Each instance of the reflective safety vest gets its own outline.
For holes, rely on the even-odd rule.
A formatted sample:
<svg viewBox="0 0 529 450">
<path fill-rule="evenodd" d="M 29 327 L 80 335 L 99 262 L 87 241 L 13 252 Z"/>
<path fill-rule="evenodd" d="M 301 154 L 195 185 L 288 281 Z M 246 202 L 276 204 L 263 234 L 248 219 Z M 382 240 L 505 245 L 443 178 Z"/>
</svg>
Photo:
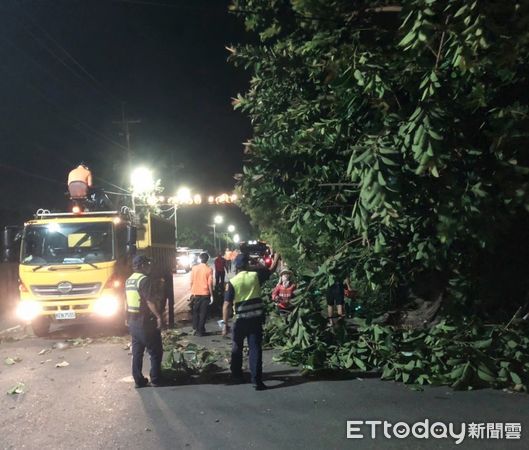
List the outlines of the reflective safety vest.
<svg viewBox="0 0 529 450">
<path fill-rule="evenodd" d="M 264 316 L 264 307 L 261 295 L 261 289 L 257 272 L 242 271 L 233 278 L 230 281 L 234 289 L 234 313 L 237 319 L 252 318 Z"/>
<path fill-rule="evenodd" d="M 139 290 L 140 283 L 144 278 L 148 278 L 144 274 L 135 272 L 126 280 L 125 287 L 127 303 L 127 311 L 134 314 L 135 313 L 139 314 L 140 310 L 141 298 Z"/>
</svg>

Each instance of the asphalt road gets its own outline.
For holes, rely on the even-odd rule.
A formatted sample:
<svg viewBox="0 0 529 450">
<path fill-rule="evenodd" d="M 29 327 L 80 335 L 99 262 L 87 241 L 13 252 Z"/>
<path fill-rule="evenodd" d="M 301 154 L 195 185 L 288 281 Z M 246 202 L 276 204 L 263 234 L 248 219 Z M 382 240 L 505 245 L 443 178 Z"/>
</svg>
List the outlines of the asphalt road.
<svg viewBox="0 0 529 450">
<path fill-rule="evenodd" d="M 47 339 L 25 336 L 23 331 L 0 334 L 0 411 L 0 449 L 241 449 L 448 448 L 529 448 L 529 403 L 527 395 L 488 390 L 469 392 L 454 392 L 447 388 L 428 388 L 422 392 L 413 391 L 401 384 L 369 379 L 308 379 L 300 376 L 298 370 L 273 363 L 269 350 L 265 356 L 266 382 L 272 389 L 257 393 L 248 385 L 227 385 L 227 373 L 220 373 L 207 381 L 156 388 L 135 389 L 130 374 L 129 336 L 113 337 L 110 328 L 76 325 L 53 328 L 51 336 Z M 403 421 L 412 424 L 426 419 L 456 424 L 456 431 L 462 422 L 514 422 L 522 425 L 522 440 L 466 440 L 457 446 L 452 439 L 385 439 L 380 428 L 376 439 L 371 439 L 368 428 L 362 428 L 365 439 L 346 439 L 346 420 L 386 420 L 393 423 Z M 183 339 L 224 350 L 229 349 L 229 340 L 214 334 L 205 338 L 184 336 Z M 24 383 L 24 393 L 9 395 L 5 393 L 19 382 Z M 176 285 L 183 290 L 187 289 L 188 275 L 178 275 Z M 211 320 L 207 328 L 214 333 L 216 324 Z M 11 366 L 5 363 L 6 357 L 13 360 Z M 69 363 L 64 367 L 56 367 L 63 362 Z M 88 336 L 94 340 L 77 339 Z"/>
</svg>

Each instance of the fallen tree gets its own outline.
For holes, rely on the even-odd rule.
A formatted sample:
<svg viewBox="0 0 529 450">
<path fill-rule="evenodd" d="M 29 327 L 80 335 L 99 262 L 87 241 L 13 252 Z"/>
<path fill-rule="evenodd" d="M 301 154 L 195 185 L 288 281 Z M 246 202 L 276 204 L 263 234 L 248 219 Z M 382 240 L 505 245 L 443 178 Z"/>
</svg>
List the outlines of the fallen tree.
<svg viewBox="0 0 529 450">
<path fill-rule="evenodd" d="M 254 133 L 245 145 L 245 164 L 239 180 L 243 209 L 301 277 L 309 277 L 310 291 L 323 291 L 337 280 L 350 277 L 361 297 L 391 325 L 408 328 L 436 327 L 445 317 L 461 326 L 465 319 L 476 318 L 477 322 L 506 323 L 523 303 L 529 289 L 528 265 L 529 255 L 529 135 L 529 78 L 529 5 L 525 2 L 407 0 L 403 2 L 320 0 L 234 0 L 231 9 L 257 37 L 255 43 L 228 47 L 231 61 L 251 73 L 250 88 L 233 100 L 234 106 L 250 116 Z"/>
</svg>

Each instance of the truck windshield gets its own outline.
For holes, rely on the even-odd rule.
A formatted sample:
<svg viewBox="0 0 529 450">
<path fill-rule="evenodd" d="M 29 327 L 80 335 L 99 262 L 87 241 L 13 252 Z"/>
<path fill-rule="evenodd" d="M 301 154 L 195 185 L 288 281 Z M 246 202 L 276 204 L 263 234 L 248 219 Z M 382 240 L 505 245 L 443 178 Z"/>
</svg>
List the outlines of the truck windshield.
<svg viewBox="0 0 529 450">
<path fill-rule="evenodd" d="M 26 226 L 23 237 L 21 263 L 29 265 L 64 264 L 92 264 L 98 262 L 114 260 L 114 252 L 112 224 L 105 222 L 96 223 L 56 223 L 33 225 Z"/>
</svg>

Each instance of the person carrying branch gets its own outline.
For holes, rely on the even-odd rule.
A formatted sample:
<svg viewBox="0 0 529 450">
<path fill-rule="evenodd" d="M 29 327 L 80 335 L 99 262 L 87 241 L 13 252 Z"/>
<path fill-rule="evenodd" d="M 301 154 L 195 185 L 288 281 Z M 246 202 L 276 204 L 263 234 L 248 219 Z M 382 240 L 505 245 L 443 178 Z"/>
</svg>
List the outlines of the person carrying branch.
<svg viewBox="0 0 529 450">
<path fill-rule="evenodd" d="M 232 378 L 235 383 L 243 383 L 244 379 L 242 369 L 244 340 L 247 339 L 249 348 L 249 362 L 251 374 L 251 381 L 257 391 L 268 389 L 262 379 L 262 347 L 263 325 L 265 318 L 265 313 L 261 290 L 261 285 L 269 278 L 271 273 L 275 271 L 280 254 L 276 254 L 270 268 L 263 267 L 250 271 L 249 266 L 249 255 L 242 253 L 236 257 L 234 263 L 236 274 L 226 285 L 223 308 L 223 317 L 224 323 L 222 335 L 226 335 L 229 328 L 228 324 L 229 308 L 233 306 L 234 316 L 234 321 L 232 333 L 232 347 L 230 367 Z"/>
</svg>

